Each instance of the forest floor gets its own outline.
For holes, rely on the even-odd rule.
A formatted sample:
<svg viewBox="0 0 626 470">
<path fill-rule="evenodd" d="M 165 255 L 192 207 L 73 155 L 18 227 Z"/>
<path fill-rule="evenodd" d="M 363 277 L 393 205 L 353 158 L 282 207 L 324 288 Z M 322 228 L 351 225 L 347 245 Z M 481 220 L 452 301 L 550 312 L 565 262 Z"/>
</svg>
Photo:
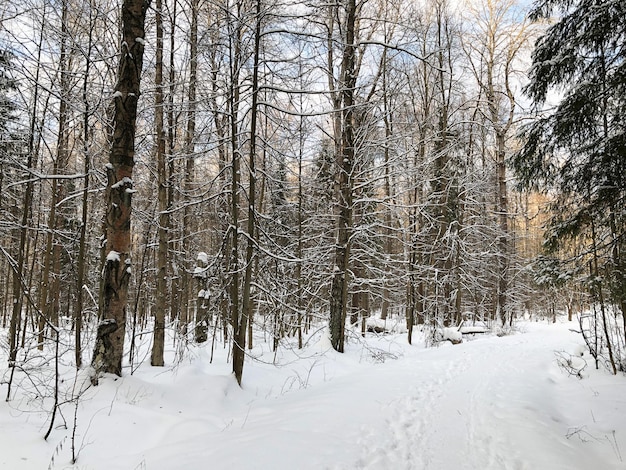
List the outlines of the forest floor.
<svg viewBox="0 0 626 470">
<path fill-rule="evenodd" d="M 210 364 L 211 346 L 186 346 L 182 361 L 164 368 L 150 368 L 148 359 L 131 376 L 129 369 L 123 378 L 104 377 L 99 387 L 89 387 L 80 373 L 76 387 L 69 370 L 62 386 L 68 395 L 84 388 L 79 402 L 63 404 L 48 441 L 42 440 L 49 424 L 50 399 L 41 400 L 34 391 L 46 381 L 44 376 L 17 383 L 27 392 L 16 391 L 15 399 L 0 405 L 0 468 L 10 470 L 29 469 L 122 470 L 224 469 L 449 470 L 601 470 L 626 469 L 626 377 L 595 369 L 593 360 L 583 352 L 581 335 L 575 333 L 576 323 L 558 322 L 554 324 L 521 322 L 513 334 L 501 337 L 480 334 L 462 344 L 425 348 L 423 338 L 417 335 L 416 346 L 407 345 L 404 335 L 386 335 L 348 342 L 346 354 L 333 353 L 322 335 L 313 336 L 303 351 L 281 347 L 276 355 L 260 339 L 245 367 L 243 389 L 238 388 L 226 359 L 228 351 L 219 345 Z M 588 362 L 579 379 L 558 364 L 560 356 L 579 368 Z M 78 456 L 76 464 L 70 464 L 75 410 L 76 420 L 74 449 Z M 175 346 L 169 352 L 170 362 L 175 358 Z M 6 383 L 0 392 L 6 394 Z"/>
</svg>

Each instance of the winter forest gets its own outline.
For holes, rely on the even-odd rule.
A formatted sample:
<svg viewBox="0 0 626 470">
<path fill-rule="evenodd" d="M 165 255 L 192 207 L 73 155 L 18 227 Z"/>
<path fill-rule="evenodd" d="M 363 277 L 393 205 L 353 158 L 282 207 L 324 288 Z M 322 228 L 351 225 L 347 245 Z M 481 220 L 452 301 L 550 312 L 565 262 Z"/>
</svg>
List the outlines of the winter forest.
<svg viewBox="0 0 626 470">
<path fill-rule="evenodd" d="M 277 0 L 25 0 L 0 4 L 0 393 L 6 400 L 0 411 L 0 465 L 9 468 L 97 468 L 144 469 L 205 468 L 470 469 L 623 468 L 621 449 L 626 452 L 626 401 L 618 396 L 626 366 L 626 4 L 621 0 Z M 532 432 L 504 441 L 482 435 L 500 426 L 495 417 L 533 424 Z M 445 457 L 448 448 L 427 430 L 440 425 L 450 441 L 468 446 Z M 164 422 L 185 443 L 176 447 L 155 431 Z M 362 422 L 354 419 L 381 399 L 393 403 Z M 610 411 L 578 410 L 598 393 Z M 324 412 L 345 422 L 336 429 L 322 426 Z M 321 437 L 296 437 L 300 425 L 320 430 Z M 520 443 L 538 451 L 534 458 L 507 448 Z M 552 447 L 540 440 L 548 428 L 561 437 Z M 354 448 L 330 437 L 341 428 Z M 138 438 L 146 450 L 131 456 L 130 443 Z M 283 453 L 264 461 L 263 445 Z M 575 443 L 577 454 L 557 450 Z M 287 424 L 286 411 L 301 417 Z M 419 448 L 424 435 L 431 453 Z M 459 429 L 456 413 L 468 419 Z"/>
</svg>

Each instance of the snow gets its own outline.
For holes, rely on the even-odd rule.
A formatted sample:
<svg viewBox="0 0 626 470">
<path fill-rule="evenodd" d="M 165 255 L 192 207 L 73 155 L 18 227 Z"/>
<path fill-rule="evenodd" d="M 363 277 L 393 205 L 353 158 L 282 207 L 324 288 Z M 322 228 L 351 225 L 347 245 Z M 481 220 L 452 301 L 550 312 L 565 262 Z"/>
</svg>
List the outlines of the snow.
<svg viewBox="0 0 626 470">
<path fill-rule="evenodd" d="M 454 342 L 461 342 L 463 339 L 461 331 L 460 332 L 457 328 L 453 328 L 447 327 L 449 328 L 443 328 L 440 333 L 443 340 L 446 340 Z"/>
<path fill-rule="evenodd" d="M 206 278 L 207 276 L 207 269 L 199 266 L 196 266 L 194 269 L 193 273 L 193 277 L 198 278 Z"/>
<path fill-rule="evenodd" d="M 109 262 L 119 262 L 120 260 L 120 253 L 114 250 L 111 250 L 107 255 L 106 261 Z"/>
<path fill-rule="evenodd" d="M 122 179 L 112 185 L 111 184 L 111 189 L 116 189 L 123 186 L 131 186 L 132 188 L 133 183 L 132 179 L 128 177 L 123 177 Z"/>
<path fill-rule="evenodd" d="M 198 261 L 204 265 L 207 265 L 209 261 L 208 260 L 208 256 L 206 252 L 199 252 L 196 259 Z"/>
<path fill-rule="evenodd" d="M 202 289 L 198 292 L 197 297 L 199 298 L 206 299 L 210 299 L 210 291 L 208 290 Z"/>
<path fill-rule="evenodd" d="M 41 437 L 47 428 L 47 414 L 33 410 L 33 403 L 23 399 L 0 403 L 0 467 L 15 470 L 41 468 L 86 469 L 137 469 L 159 470 L 205 468 L 253 469 L 482 470 L 526 469 L 531 470 L 609 470 L 626 468 L 621 456 L 626 447 L 626 378 L 593 369 L 593 361 L 583 352 L 581 336 L 569 330 L 576 327 L 575 323 L 525 323 L 516 334 L 500 337 L 485 334 L 456 346 L 444 341 L 440 347 L 423 348 L 424 335 L 416 331 L 413 347 L 406 344 L 404 334 L 370 335 L 364 343 L 355 331 L 350 331 L 345 355 L 330 351 L 326 328 L 314 335 L 302 351 L 282 347 L 275 355 L 259 340 L 244 368 L 243 390 L 238 387 L 226 359 L 227 350 L 217 345 L 212 365 L 210 340 L 205 347 L 187 345 L 187 357 L 177 364 L 155 369 L 146 362 L 131 376 L 127 368 L 124 378 L 105 377 L 99 386 L 86 389 L 78 407 L 77 448 L 81 449 L 76 466 L 69 463 L 73 405 L 63 409 L 68 428 L 56 427 L 47 443 Z M 562 357 L 588 364 L 579 379 L 558 365 Z M 169 347 L 169 365 L 174 357 L 174 347 Z"/>
</svg>

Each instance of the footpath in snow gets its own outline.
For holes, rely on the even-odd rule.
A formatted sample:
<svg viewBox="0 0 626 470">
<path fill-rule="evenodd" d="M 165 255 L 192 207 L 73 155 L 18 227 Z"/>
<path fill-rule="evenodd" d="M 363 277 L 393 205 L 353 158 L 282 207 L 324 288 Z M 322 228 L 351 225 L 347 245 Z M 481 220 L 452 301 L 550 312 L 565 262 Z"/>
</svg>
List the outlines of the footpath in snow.
<svg viewBox="0 0 626 470">
<path fill-rule="evenodd" d="M 569 375 L 557 365 L 555 351 L 580 354 L 582 338 L 569 330 L 574 324 L 522 324 L 520 333 L 503 337 L 483 337 L 454 346 L 447 344 L 431 349 L 406 345 L 403 337 L 373 339 L 368 347 L 352 342 L 343 356 L 325 349 L 324 343 L 306 349 L 296 361 L 294 352 L 283 352 L 279 367 L 258 361 L 246 363 L 243 390 L 239 389 L 228 371 L 230 366 L 218 358 L 210 365 L 205 349 L 195 350 L 194 360 L 185 360 L 174 369 L 141 368 L 132 376 L 103 380 L 101 387 L 89 389 L 79 407 L 77 437 L 80 453 L 76 466 L 69 465 L 69 429 L 56 429 L 47 443 L 41 438 L 46 416 L 19 412 L 17 405 L 4 404 L 0 412 L 0 469 L 135 469 L 158 470 L 187 469 L 264 469 L 473 470 L 626 470 L 626 377 L 593 370 L 593 361 L 588 357 L 583 380 Z"/>
</svg>

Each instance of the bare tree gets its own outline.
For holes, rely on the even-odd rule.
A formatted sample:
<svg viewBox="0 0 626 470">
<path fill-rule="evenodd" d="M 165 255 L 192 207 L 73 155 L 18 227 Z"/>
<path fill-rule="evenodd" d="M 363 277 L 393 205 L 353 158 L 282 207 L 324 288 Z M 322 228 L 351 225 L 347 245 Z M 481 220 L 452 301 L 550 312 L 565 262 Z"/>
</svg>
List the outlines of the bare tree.
<svg viewBox="0 0 626 470">
<path fill-rule="evenodd" d="M 189 84 L 187 94 L 187 123 L 185 131 L 185 140 L 184 144 L 186 157 L 185 172 L 183 182 L 183 204 L 181 252 L 185 255 L 192 250 L 191 238 L 193 219 L 190 205 L 195 173 L 195 157 L 194 152 L 196 133 L 197 105 L 196 101 L 198 81 L 198 20 L 199 0 L 191 0 L 190 9 L 189 51 Z M 181 291 L 181 331 L 186 334 L 189 317 L 190 284 L 189 267 L 183 265 L 181 282 L 182 286 Z"/>
<path fill-rule="evenodd" d="M 262 17 L 262 0 L 256 0 L 254 22 L 254 39 L 252 81 L 252 92 L 250 114 L 251 115 L 248 167 L 249 188 L 247 200 L 248 207 L 247 218 L 245 265 L 243 284 L 242 309 L 241 315 L 233 322 L 233 369 L 237 382 L 241 385 L 245 355 L 245 346 L 248 322 L 252 315 L 253 303 L 251 296 L 252 277 L 254 265 L 253 258 L 255 254 L 256 236 L 256 174 L 257 130 L 259 91 L 259 71 Z"/>
<path fill-rule="evenodd" d="M 510 281 L 509 260 L 512 254 L 510 230 L 506 162 L 511 146 L 510 142 L 516 121 L 516 99 L 512 86 L 516 61 L 529 40 L 529 29 L 526 22 L 516 17 L 517 6 L 514 0 L 485 0 L 476 4 L 471 17 L 473 28 L 464 44 L 470 66 L 484 101 L 479 108 L 490 128 L 493 134 L 493 159 L 495 166 L 495 196 L 494 207 L 499 229 L 497 262 L 498 268 L 494 313 L 501 320 L 503 325 L 512 322 L 512 313 L 507 299 Z"/>
<path fill-rule="evenodd" d="M 352 180 L 355 155 L 354 98 L 357 77 L 356 58 L 357 5 L 355 0 L 347 0 L 342 6 L 345 10 L 345 22 L 344 26 L 345 35 L 342 39 L 343 50 L 338 89 L 334 90 L 335 134 L 337 179 L 335 183 L 336 225 L 336 238 L 334 268 L 330 296 L 330 329 L 331 343 L 334 349 L 340 352 L 344 352 L 344 333 L 348 302 L 348 293 L 350 249 L 352 226 Z M 332 70 L 333 64 L 329 59 L 329 69 Z M 333 50 L 329 46 L 329 53 Z"/>
</svg>

